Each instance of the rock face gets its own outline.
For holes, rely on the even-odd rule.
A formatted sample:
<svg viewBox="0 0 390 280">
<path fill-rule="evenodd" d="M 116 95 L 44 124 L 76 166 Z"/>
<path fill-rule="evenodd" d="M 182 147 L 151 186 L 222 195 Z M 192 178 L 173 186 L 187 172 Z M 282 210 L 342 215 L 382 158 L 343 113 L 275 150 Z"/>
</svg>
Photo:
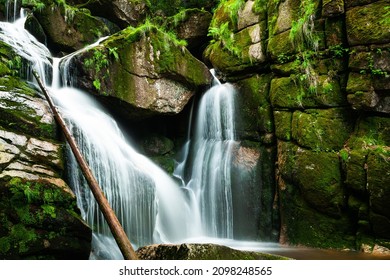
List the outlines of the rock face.
<svg viewBox="0 0 390 280">
<path fill-rule="evenodd" d="M 268 166 L 268 174 L 277 180 L 260 183 L 263 188 L 269 186 L 268 196 L 277 195 L 278 201 L 268 198 L 265 208 L 277 224 L 279 216 L 281 221 L 280 242 L 321 247 L 346 248 L 371 248 L 388 245 L 390 235 L 389 226 L 389 214 L 383 205 L 388 199 L 389 192 L 387 188 L 389 161 L 388 123 L 389 117 L 389 56 L 388 52 L 390 28 L 390 1 L 314 1 L 310 0 L 300 1 L 230 1 L 222 2 L 214 13 L 210 29 L 213 40 L 204 55 L 226 80 L 236 83 L 239 88 L 239 131 L 241 139 L 255 143 L 264 151 L 269 151 L 269 159 L 276 159 L 276 168 Z M 257 52 L 250 52 L 257 46 Z"/>
<path fill-rule="evenodd" d="M 36 10 L 34 14 L 46 35 L 47 39 L 47 43 L 50 49 L 55 52 L 72 52 L 96 41 L 101 37 L 109 34 L 109 28 L 105 25 L 103 21 L 91 15 L 88 10 L 84 10 L 69 6 L 66 4 L 57 4 L 52 1 L 46 1 L 48 2 L 42 10 Z"/>
<path fill-rule="evenodd" d="M 158 114 L 176 114 L 180 112 L 194 94 L 211 83 L 211 75 L 205 65 L 194 57 L 174 39 L 153 25 L 147 24 L 135 29 L 130 27 L 111 37 L 98 46 L 80 54 L 74 59 L 76 67 L 82 78 L 77 81 L 79 86 L 102 97 L 107 101 L 117 105 L 118 111 L 122 111 L 124 116 L 132 119 L 143 118 Z"/>
<path fill-rule="evenodd" d="M 85 5 L 81 5 L 88 9 L 95 15 L 106 18 L 112 22 L 116 24 L 122 28 L 126 28 L 128 26 L 136 26 L 144 20 L 148 11 L 148 6 L 146 1 L 132 0 L 104 0 L 82 1 L 78 1 L 74 1 L 75 2 L 81 2 Z"/>
<path fill-rule="evenodd" d="M 287 258 L 275 255 L 255 252 L 250 252 L 235 250 L 225 246 L 210 244 L 191 244 L 169 245 L 161 244 L 163 245 L 152 245 L 139 248 L 136 253 L 140 259 L 147 260 L 276 260 L 287 259 Z"/>
<path fill-rule="evenodd" d="M 82 221 L 75 197 L 72 191 L 62 178 L 64 167 L 63 143 L 58 140 L 56 125 L 47 104 L 34 89 L 14 75 L 18 74 L 15 70 L 16 64 L 6 63 L 10 60 L 21 61 L 6 45 L 1 44 L 1 50 L 0 54 L 2 63 L 0 78 L 1 83 L 0 94 L 0 217 L 1 224 L 0 231 L 0 259 L 88 259 L 90 250 L 91 229 Z M 13 64 L 12 70 L 8 67 Z"/>
</svg>

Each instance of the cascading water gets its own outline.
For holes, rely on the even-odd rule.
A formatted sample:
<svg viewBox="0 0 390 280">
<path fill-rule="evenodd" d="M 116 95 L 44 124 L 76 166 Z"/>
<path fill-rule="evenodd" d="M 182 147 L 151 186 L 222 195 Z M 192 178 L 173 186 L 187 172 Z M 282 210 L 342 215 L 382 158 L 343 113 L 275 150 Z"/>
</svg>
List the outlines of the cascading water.
<svg viewBox="0 0 390 280">
<path fill-rule="evenodd" d="M 197 211 L 201 226 L 201 231 L 204 236 L 215 238 L 233 238 L 233 215 L 231 181 L 231 174 L 232 156 L 233 148 L 239 144 L 235 139 L 234 114 L 234 99 L 235 91 L 232 85 L 228 84 L 222 84 L 215 78 L 215 85 L 206 92 L 200 101 L 193 139 L 188 144 L 191 151 L 189 157 L 193 159 L 189 165 L 190 171 L 189 180 L 186 187 L 193 192 Z M 177 170 L 176 175 L 180 177 L 185 177 L 183 169 Z"/>
<path fill-rule="evenodd" d="M 182 161 L 176 169 L 174 175 L 182 179 L 183 183 L 181 186 L 161 169 L 135 150 L 124 137 L 114 119 L 89 95 L 71 86 L 73 78 L 69 70 L 74 53 L 62 58 L 52 58 L 48 49 L 39 42 L 23 28 L 26 15 L 22 12 L 22 18 L 12 23 L 0 23 L 0 39 L 14 48 L 17 53 L 30 62 L 26 77 L 31 78 L 28 74 L 34 67 L 46 83 L 56 104 L 66 121 L 82 152 L 122 225 L 135 247 L 155 243 L 175 243 L 190 240 L 201 242 L 208 238 L 233 240 L 233 210 L 231 182 L 231 168 L 233 151 L 238 144 L 235 136 L 234 119 L 234 88 L 229 84 L 216 83 L 201 99 L 192 136 L 185 145 Z M 121 255 L 90 191 L 71 153 L 69 151 L 69 183 L 77 195 L 78 204 L 86 221 L 94 230 L 94 252 L 90 258 L 120 259 Z M 52 84 L 49 77 L 53 77 Z M 49 69 L 53 70 L 50 76 Z"/>
</svg>

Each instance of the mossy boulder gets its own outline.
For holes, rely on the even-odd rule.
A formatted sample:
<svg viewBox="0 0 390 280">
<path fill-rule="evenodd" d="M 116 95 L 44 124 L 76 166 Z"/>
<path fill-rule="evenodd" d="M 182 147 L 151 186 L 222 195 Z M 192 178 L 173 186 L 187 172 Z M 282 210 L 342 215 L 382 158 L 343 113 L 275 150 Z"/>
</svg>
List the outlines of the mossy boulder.
<svg viewBox="0 0 390 280">
<path fill-rule="evenodd" d="M 297 21 L 299 18 L 300 14 L 300 1 L 296 0 L 288 0 L 281 2 L 278 6 L 277 11 L 275 11 L 272 15 L 272 19 L 275 23 L 273 27 L 270 31 L 270 35 L 271 37 L 291 29 L 291 28 L 293 21 Z"/>
<path fill-rule="evenodd" d="M 347 85 L 348 101 L 355 110 L 370 111 L 390 114 L 390 96 L 388 92 L 390 88 L 390 65 L 389 52 L 388 50 L 376 47 L 377 48 L 354 48 L 349 57 L 349 68 L 355 72 L 350 72 Z"/>
<path fill-rule="evenodd" d="M 367 155 L 368 151 L 364 149 L 355 149 L 349 151 L 345 149 L 345 150 L 340 151 L 341 158 L 343 159 L 345 166 L 345 185 L 356 193 L 362 196 L 367 196 L 367 184 L 366 165 Z"/>
<path fill-rule="evenodd" d="M 293 113 L 290 111 L 281 111 L 275 110 L 273 111 L 275 126 L 275 133 L 277 138 L 281 140 L 288 141 L 292 140 L 292 119 Z"/>
<path fill-rule="evenodd" d="M 390 41 L 388 34 L 390 33 L 390 28 L 389 11 L 385 9 L 390 5 L 390 0 L 383 0 L 385 1 L 380 1 L 370 4 L 362 6 L 358 6 L 350 9 L 346 12 L 346 23 L 348 42 L 350 46 L 389 43 Z"/>
<path fill-rule="evenodd" d="M 23 81 L 13 77 L 8 77 L 6 78 L 0 78 L 1 83 L 6 86 L 6 91 L 0 91 L 0 126 L 5 127 L 10 130 L 25 134 L 27 135 L 52 139 L 56 138 L 57 132 L 57 128 L 48 106 L 38 97 L 38 93 L 34 90 L 28 87 L 28 84 Z"/>
<path fill-rule="evenodd" d="M 1 258 L 10 259 L 88 259 L 90 250 L 91 231 L 81 219 L 74 195 L 68 186 L 64 185 L 63 189 L 44 180 L 26 180 L 15 177 L 13 178 L 2 178 L 0 182 L 0 191 L 2 199 L 0 201 L 1 212 L 0 217 L 3 226 L 0 232 L 0 254 Z"/>
<path fill-rule="evenodd" d="M 369 199 L 371 208 L 370 217 L 374 232 L 378 237 L 390 239 L 390 213 L 388 205 L 388 202 L 390 198 L 390 188 L 389 190 L 390 183 L 389 178 L 390 152 L 390 148 L 388 147 L 385 149 L 377 149 L 373 150 L 368 154 L 367 161 L 367 187 L 369 194 Z"/>
<path fill-rule="evenodd" d="M 179 39 L 186 40 L 188 50 L 192 53 L 200 57 L 208 42 L 208 31 L 212 18 L 212 14 L 208 11 L 197 9 L 186 9 L 175 15 L 166 19 L 166 24 L 168 29 L 174 31 Z"/>
<path fill-rule="evenodd" d="M 294 111 L 292 119 L 292 137 L 299 145 L 318 151 L 337 151 L 342 148 L 353 129 L 353 122 L 351 122 L 351 115 L 348 110 L 335 108 L 323 110 L 319 109 L 309 109 L 302 112 L 300 111 Z"/>
<path fill-rule="evenodd" d="M 136 253 L 140 259 L 147 260 L 285 260 L 289 258 L 275 255 L 257 252 L 241 251 L 230 248 L 225 246 L 212 244 L 185 244 L 173 245 L 162 244 L 160 245 L 152 245 L 139 248 Z"/>
<path fill-rule="evenodd" d="M 116 24 L 122 28 L 126 28 L 130 25 L 135 27 L 141 23 L 146 17 L 149 11 L 148 1 L 132 0 L 93 0 L 91 1 L 72 1 L 75 2 L 85 2 L 78 6 L 80 6 L 89 9 L 93 15 L 105 18 Z"/>
<path fill-rule="evenodd" d="M 34 16 L 36 17 L 43 29 L 47 37 L 47 43 L 50 49 L 54 52 L 72 52 L 80 49 L 89 44 L 93 43 L 103 36 L 107 36 L 109 34 L 109 30 L 102 20 L 92 16 L 88 10 L 79 9 L 65 4 L 47 3 L 44 8 L 40 10 L 38 9 L 34 12 Z"/>
<path fill-rule="evenodd" d="M 254 69 L 260 68 L 265 68 L 267 65 L 266 61 L 265 26 L 263 21 L 261 23 L 244 29 L 234 34 L 226 36 L 233 36 L 231 40 L 235 43 L 228 43 L 222 38 L 217 39 L 216 41 L 208 46 L 204 53 L 205 57 L 211 64 L 215 68 L 227 75 L 231 75 L 243 72 L 249 72 Z"/>
<path fill-rule="evenodd" d="M 312 208 L 302 196 L 300 189 L 292 184 L 281 179 L 279 182 L 279 189 L 281 213 L 281 242 L 296 245 L 302 245 L 319 248 L 351 249 L 355 249 L 355 233 L 353 229 L 353 224 L 347 215 L 333 218 Z"/>
<path fill-rule="evenodd" d="M 312 88 L 305 77 L 302 81 L 301 75 L 292 75 L 289 77 L 276 78 L 271 81 L 270 94 L 270 98 L 272 105 L 276 108 L 292 109 L 333 107 L 343 105 L 346 103 L 346 99 L 341 90 L 339 82 L 324 75 L 319 76 L 317 82 L 317 86 Z"/>
<path fill-rule="evenodd" d="M 342 185 L 342 180 L 339 159 L 337 153 L 327 152 L 313 152 L 299 149 L 296 155 L 297 159 L 296 175 L 295 179 L 300 188 L 302 195 L 309 205 L 310 205 L 318 211 L 334 217 L 341 217 L 343 210 L 346 207 L 345 192 Z"/>
<path fill-rule="evenodd" d="M 342 182 L 342 177 L 338 154 L 334 152 L 315 152 L 298 147 L 290 142 L 278 141 L 278 171 L 282 179 L 293 184 L 299 189 L 302 197 L 314 210 L 335 218 L 341 217 L 346 204 Z"/>
<path fill-rule="evenodd" d="M 290 36 L 290 29 L 279 34 L 270 37 L 268 41 L 267 50 L 268 55 L 269 55 L 272 60 L 275 60 L 282 55 L 291 55 L 297 52 L 296 51 L 296 50 L 289 36 Z"/>
<path fill-rule="evenodd" d="M 252 70 L 266 67 L 266 53 L 267 25 L 265 19 L 261 18 L 258 13 L 253 11 L 254 1 L 225 1 L 220 3 L 213 16 L 209 30 L 209 34 L 214 38 L 204 52 L 205 59 L 209 61 L 212 66 L 227 75 L 231 75 L 235 73 L 248 72 Z"/>
<path fill-rule="evenodd" d="M 368 154 L 367 159 L 367 185 L 368 191 L 370 195 L 370 204 L 373 211 L 384 216 L 390 219 L 390 210 L 388 206 L 388 202 L 390 198 L 390 158 L 390 147 L 385 149 L 379 149 L 373 150 Z"/>
<path fill-rule="evenodd" d="M 236 125 L 237 133 L 242 139 L 257 139 L 265 134 L 273 132 L 273 122 L 272 111 L 269 99 L 269 91 L 271 75 L 255 75 L 252 77 L 238 81 L 237 84 L 239 93 L 237 97 L 237 107 L 241 109 L 237 116 L 237 121 Z"/>
<path fill-rule="evenodd" d="M 177 114 L 183 109 L 193 95 L 211 84 L 211 74 L 205 65 L 190 54 L 188 50 L 175 38 L 149 23 L 142 26 L 135 29 L 130 27 L 112 36 L 99 45 L 81 53 L 75 57 L 74 62 L 82 78 L 78 79 L 78 86 L 101 97 L 112 107 L 127 118 L 143 118 L 158 114 Z"/>
</svg>

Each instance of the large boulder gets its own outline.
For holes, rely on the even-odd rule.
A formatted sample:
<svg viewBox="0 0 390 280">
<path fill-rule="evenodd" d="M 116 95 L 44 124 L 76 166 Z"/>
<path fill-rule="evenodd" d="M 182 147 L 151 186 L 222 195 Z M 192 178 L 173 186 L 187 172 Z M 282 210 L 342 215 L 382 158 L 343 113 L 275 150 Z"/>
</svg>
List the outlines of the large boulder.
<svg viewBox="0 0 390 280">
<path fill-rule="evenodd" d="M 96 41 L 102 36 L 106 36 L 110 33 L 109 29 L 101 19 L 91 16 L 89 10 L 85 9 L 80 9 L 63 4 L 49 3 L 42 9 L 35 9 L 34 14 L 46 35 L 48 47 L 54 52 L 72 52 Z"/>
<path fill-rule="evenodd" d="M 288 258 L 276 255 L 257 252 L 243 251 L 236 250 L 225 246 L 212 244 L 180 244 L 176 245 L 162 244 L 160 245 L 152 245 L 139 248 L 136 253 L 140 259 L 147 260 L 277 260 L 288 259 Z"/>
<path fill-rule="evenodd" d="M 158 114 L 176 114 L 180 112 L 194 94 L 211 83 L 211 74 L 205 65 L 190 54 L 188 50 L 175 38 L 149 23 L 135 29 L 130 27 L 114 35 L 99 45 L 77 55 L 74 59 L 74 63 L 80 75 L 78 86 L 96 94 L 115 106 L 115 110 L 129 118 L 143 118 Z"/>
<path fill-rule="evenodd" d="M 388 34 L 390 33 L 390 23 L 388 11 L 386 13 L 386 9 L 390 4 L 390 0 L 384 0 L 363 6 L 359 6 L 349 9 L 346 13 L 346 22 L 348 41 L 350 46 L 389 43 L 390 41 Z"/>
<path fill-rule="evenodd" d="M 201 58 L 201 54 L 208 42 L 208 38 L 207 36 L 210 23 L 212 18 L 212 14 L 208 11 L 197 9 L 188 9 L 182 11 L 178 14 L 172 17 L 167 18 L 167 25 L 168 29 L 174 30 L 178 37 L 179 38 L 187 41 L 188 44 L 187 47 L 192 53 L 196 54 Z"/>
<path fill-rule="evenodd" d="M 90 1 L 74 1 L 77 2 L 85 2 L 82 6 L 89 9 L 94 15 L 106 18 L 112 22 L 123 28 L 130 26 L 136 26 L 144 20 L 149 9 L 147 1 L 131 0 L 94 0 Z"/>
</svg>

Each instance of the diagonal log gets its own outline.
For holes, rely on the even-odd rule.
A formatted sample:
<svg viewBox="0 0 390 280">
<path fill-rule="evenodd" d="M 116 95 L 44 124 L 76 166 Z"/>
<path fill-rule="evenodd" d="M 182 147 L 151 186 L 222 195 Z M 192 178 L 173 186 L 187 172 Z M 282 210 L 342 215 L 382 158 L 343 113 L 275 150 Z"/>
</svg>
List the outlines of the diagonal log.
<svg viewBox="0 0 390 280">
<path fill-rule="evenodd" d="M 117 243 L 125 260 L 136 260 L 138 258 L 124 230 L 100 187 L 97 181 L 93 175 L 87 163 L 81 153 L 75 140 L 66 125 L 64 120 L 58 112 L 47 90 L 43 84 L 37 72 L 33 69 L 33 74 L 37 81 L 39 86 L 48 102 L 54 116 L 54 117 L 61 129 L 70 146 L 73 153 L 83 173 L 94 196 L 98 204 L 100 209 L 104 216 Z"/>
</svg>

